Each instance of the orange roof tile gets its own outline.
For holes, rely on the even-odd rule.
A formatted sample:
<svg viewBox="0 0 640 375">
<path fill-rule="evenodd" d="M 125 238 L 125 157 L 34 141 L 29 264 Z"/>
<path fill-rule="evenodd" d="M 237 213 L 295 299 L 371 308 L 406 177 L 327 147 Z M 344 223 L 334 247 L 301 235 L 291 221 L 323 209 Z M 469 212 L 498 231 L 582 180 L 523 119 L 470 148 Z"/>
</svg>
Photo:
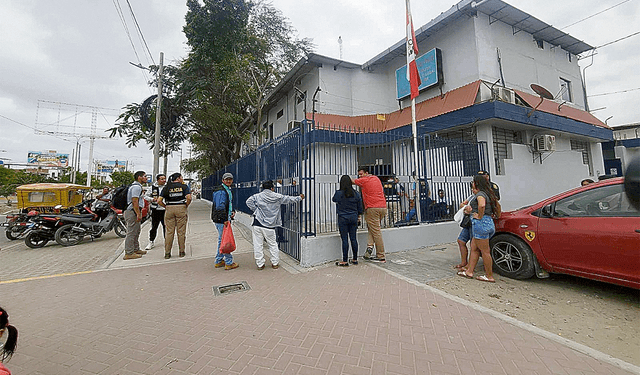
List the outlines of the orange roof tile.
<svg viewBox="0 0 640 375">
<path fill-rule="evenodd" d="M 344 131 L 378 132 L 397 128 L 411 124 L 411 112 L 410 108 L 405 108 L 400 110 L 384 115 L 384 120 L 379 119 L 377 114 L 354 116 L 346 116 L 330 114 L 316 113 L 315 120 L 318 128 L 332 129 L 337 128 Z M 416 121 L 419 121 L 437 116 L 473 105 L 481 83 L 479 80 L 448 92 L 443 95 L 432 98 L 416 104 Z"/>
<path fill-rule="evenodd" d="M 609 129 L 610 127 L 598 119 L 589 112 L 574 108 L 567 105 L 563 105 L 558 109 L 560 103 L 547 99 L 543 99 L 543 101 L 537 109 L 539 111 L 548 113 L 579 121 Z M 523 100 L 533 108 L 537 106 L 540 101 L 540 97 L 517 90 L 514 90 Z"/>
</svg>

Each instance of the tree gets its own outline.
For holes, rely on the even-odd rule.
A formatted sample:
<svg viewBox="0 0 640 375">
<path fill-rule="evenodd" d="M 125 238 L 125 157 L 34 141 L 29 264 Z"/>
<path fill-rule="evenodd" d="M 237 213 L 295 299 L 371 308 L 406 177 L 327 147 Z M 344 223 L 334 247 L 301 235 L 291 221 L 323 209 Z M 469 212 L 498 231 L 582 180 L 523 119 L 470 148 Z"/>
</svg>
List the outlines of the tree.
<svg viewBox="0 0 640 375">
<path fill-rule="evenodd" d="M 281 13 L 266 1 L 224 0 L 187 0 L 188 9 L 184 31 L 191 50 L 188 56 L 180 65 L 177 80 L 179 84 L 179 95 L 189 110 L 189 122 L 192 127 L 191 143 L 194 156 L 183 164 L 185 170 L 206 175 L 226 165 L 239 157 L 241 143 L 250 139 L 250 131 L 257 128 L 262 116 L 261 111 L 267 94 L 302 56 L 311 51 L 312 45 L 310 39 L 297 39 L 294 35 L 295 31 Z"/>
<path fill-rule="evenodd" d="M 134 182 L 134 176 L 132 172 L 128 171 L 116 171 L 111 174 L 111 178 L 113 182 L 113 186 L 120 186 L 130 184 Z"/>
<path fill-rule="evenodd" d="M 184 107 L 180 105 L 180 99 L 176 98 L 175 91 L 177 69 L 170 65 L 163 68 L 163 97 L 161 109 L 161 117 L 160 156 L 165 158 L 165 174 L 167 166 L 167 158 L 172 152 L 179 151 L 183 142 L 188 138 L 188 126 L 185 122 L 187 118 Z M 157 95 L 153 95 L 140 104 L 136 103 L 129 104 L 124 107 L 125 111 L 116 119 L 116 126 L 107 130 L 110 137 L 125 137 L 127 147 L 134 147 L 141 141 L 145 141 L 149 146 L 150 151 L 154 148 L 155 140 L 156 106 Z M 157 72 L 160 66 L 152 66 L 151 70 Z M 157 74 L 155 79 L 149 85 L 157 85 Z"/>
</svg>

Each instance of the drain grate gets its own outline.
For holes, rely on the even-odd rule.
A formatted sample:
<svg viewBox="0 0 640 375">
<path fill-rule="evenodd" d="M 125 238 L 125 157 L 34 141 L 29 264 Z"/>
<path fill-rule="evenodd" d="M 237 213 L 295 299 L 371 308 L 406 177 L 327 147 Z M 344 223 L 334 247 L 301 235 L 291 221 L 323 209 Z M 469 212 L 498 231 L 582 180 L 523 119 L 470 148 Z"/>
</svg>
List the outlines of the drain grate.
<svg viewBox="0 0 640 375">
<path fill-rule="evenodd" d="M 213 287 L 213 291 L 215 296 L 237 292 L 249 290 L 251 289 L 249 285 L 246 281 L 242 281 L 242 282 L 224 285 L 216 286 Z"/>
</svg>

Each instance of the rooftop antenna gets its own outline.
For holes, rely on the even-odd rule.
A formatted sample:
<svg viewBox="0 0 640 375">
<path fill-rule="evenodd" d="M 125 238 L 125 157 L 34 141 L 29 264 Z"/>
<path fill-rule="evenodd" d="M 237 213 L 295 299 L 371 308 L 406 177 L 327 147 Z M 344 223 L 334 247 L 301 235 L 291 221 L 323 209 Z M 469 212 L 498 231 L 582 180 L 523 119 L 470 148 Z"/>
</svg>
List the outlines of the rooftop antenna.
<svg viewBox="0 0 640 375">
<path fill-rule="evenodd" d="M 342 39 L 340 35 L 338 39 L 339 49 L 339 57 L 341 61 L 343 58 L 343 54 Z"/>
<path fill-rule="evenodd" d="M 537 109 L 542 103 L 544 99 L 553 100 L 554 96 L 548 90 L 541 86 L 536 84 L 531 84 L 530 86 L 532 90 L 538 94 L 540 98 L 540 102 L 528 113 L 527 117 L 531 117 L 531 116 Z"/>
</svg>

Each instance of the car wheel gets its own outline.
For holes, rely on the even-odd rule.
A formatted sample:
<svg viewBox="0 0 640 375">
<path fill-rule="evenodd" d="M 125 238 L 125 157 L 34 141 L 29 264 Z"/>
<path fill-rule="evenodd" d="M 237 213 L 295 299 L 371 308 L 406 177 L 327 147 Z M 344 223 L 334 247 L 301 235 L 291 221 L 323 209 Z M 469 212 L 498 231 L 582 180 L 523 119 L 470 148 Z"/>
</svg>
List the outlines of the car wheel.
<svg viewBox="0 0 640 375">
<path fill-rule="evenodd" d="M 45 246 L 48 242 L 50 240 L 44 238 L 37 233 L 31 232 L 25 238 L 25 244 L 30 248 L 41 248 Z"/>
<path fill-rule="evenodd" d="M 74 228 L 75 224 L 66 224 L 58 229 L 55 233 L 55 238 L 56 242 L 62 246 L 70 246 L 75 245 L 82 241 L 84 235 L 74 232 Z"/>
<path fill-rule="evenodd" d="M 500 234 L 492 238 L 490 242 L 490 249 L 495 271 L 499 274 L 514 279 L 527 279 L 535 275 L 534 255 L 529 246 L 520 239 L 514 236 L 507 234 Z"/>
</svg>

